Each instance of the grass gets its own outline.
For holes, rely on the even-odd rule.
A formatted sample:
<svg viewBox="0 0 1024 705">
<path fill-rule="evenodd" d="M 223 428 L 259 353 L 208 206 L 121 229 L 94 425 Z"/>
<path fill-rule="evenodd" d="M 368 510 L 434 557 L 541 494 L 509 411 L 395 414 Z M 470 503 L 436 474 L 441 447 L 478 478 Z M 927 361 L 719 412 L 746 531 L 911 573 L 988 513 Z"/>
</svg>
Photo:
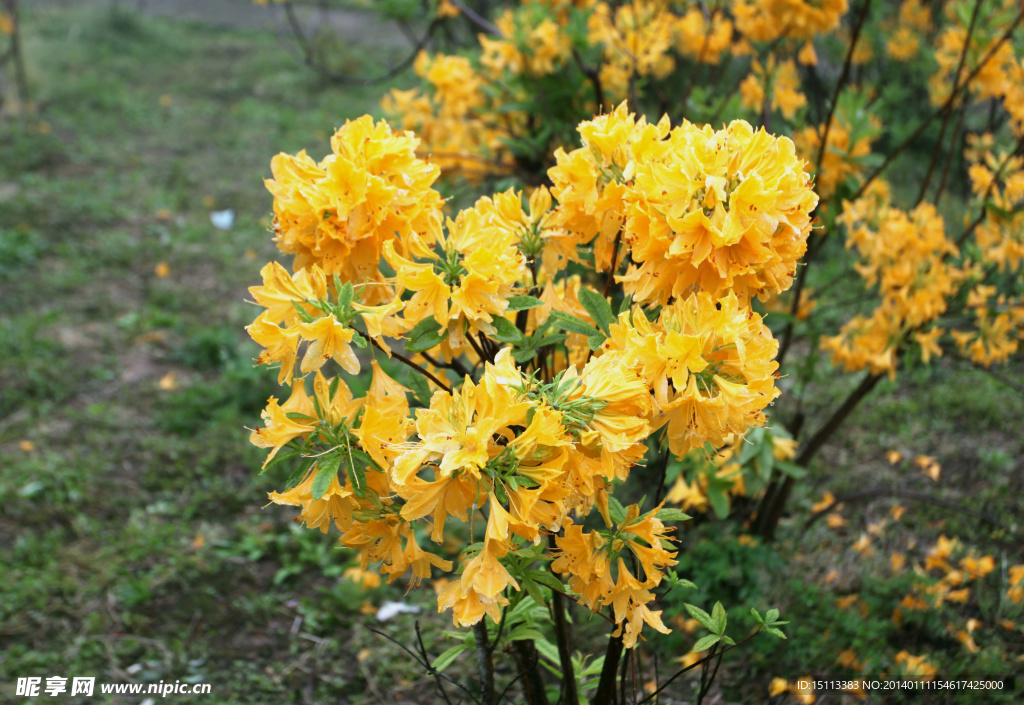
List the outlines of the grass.
<svg viewBox="0 0 1024 705">
<path fill-rule="evenodd" d="M 105 9 L 27 9 L 25 34 L 39 113 L 4 124 L 0 148 L 0 443 L 0 563 L 6 568 L 0 591 L 0 699 L 11 699 L 18 676 L 95 675 L 100 682 L 204 681 L 213 684 L 216 703 L 429 702 L 433 686 L 397 648 L 370 632 L 372 607 L 387 599 L 414 601 L 425 611 L 378 625 L 405 644 L 418 618 L 433 657 L 447 647 L 447 615 L 437 616 L 429 589 L 403 596 L 400 586 L 364 590 L 341 576 L 354 559 L 318 532 L 295 532 L 283 508 L 261 508 L 284 478 L 257 475 L 263 455 L 246 442 L 266 398 L 277 392 L 272 375 L 250 366 L 256 350 L 242 331 L 254 312 L 244 301 L 262 263 L 276 256 L 267 230 L 270 198 L 261 184 L 277 151 L 326 153 L 332 128 L 375 107 L 381 88 L 337 90 L 301 68 L 274 36 L 158 20 Z M 967 616 L 952 610 L 910 621 L 909 631 L 890 622 L 891 607 L 910 589 L 909 573 L 890 577 L 885 565 L 891 549 L 922 553 L 943 531 L 998 557 L 1001 567 L 1017 561 L 1010 538 L 1020 536 L 1023 399 L 976 370 L 948 362 L 939 373 L 916 369 L 905 384 L 883 386 L 851 419 L 848 431 L 833 443 L 794 497 L 795 517 L 783 524 L 778 548 L 741 544 L 742 527 L 708 521 L 688 531 L 679 571 L 701 586 L 684 600 L 707 606 L 719 599 L 731 607 L 731 623 L 749 628 L 748 605 L 778 604 L 793 622 L 785 643 L 763 641 L 729 656 L 719 680 L 729 702 L 761 702 L 771 676 L 836 671 L 836 653 L 849 645 L 879 674 L 899 649 L 933 653 L 946 673 L 1005 673 L 1024 644 L 1022 633 L 985 624 L 984 651 L 975 657 L 950 638 L 943 621 Z M 846 527 L 832 532 L 821 521 L 804 534 L 800 522 L 825 488 L 838 493 L 907 480 L 924 493 L 940 490 L 906 461 L 894 467 L 884 457 L 889 449 L 943 460 L 942 491 L 966 508 L 1003 518 L 1002 533 L 941 506 L 918 503 L 874 541 L 874 557 L 865 560 L 849 546 L 893 504 L 884 495 L 845 509 Z M 659 647 L 663 665 L 688 650 L 696 637 L 681 627 Z M 841 399 L 844 383 L 825 379 L 808 398 Z M 209 212 L 231 208 L 237 218 L 227 232 L 211 226 Z M 665 602 L 666 621 L 685 626 L 681 595 Z M 836 597 L 858 593 L 869 614 L 835 607 Z M 574 612 L 585 639 L 598 638 L 602 625 Z M 353 46 L 348 60 L 378 72 L 367 52 Z M 994 576 L 977 590 L 986 601 L 1003 589 Z M 472 678 L 465 658 L 451 667 L 453 677 Z M 500 664 L 499 680 L 514 677 L 511 665 Z"/>
</svg>

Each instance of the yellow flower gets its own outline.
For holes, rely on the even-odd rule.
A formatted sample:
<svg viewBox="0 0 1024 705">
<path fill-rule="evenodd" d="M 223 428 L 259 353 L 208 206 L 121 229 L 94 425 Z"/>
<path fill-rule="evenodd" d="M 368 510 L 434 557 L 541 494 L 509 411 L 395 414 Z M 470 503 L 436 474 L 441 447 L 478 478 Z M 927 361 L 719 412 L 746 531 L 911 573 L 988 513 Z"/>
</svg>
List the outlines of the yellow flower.
<svg viewBox="0 0 1024 705">
<path fill-rule="evenodd" d="M 285 444 L 294 439 L 306 436 L 312 432 L 316 412 L 313 404 L 302 383 L 293 386 L 291 395 L 283 405 L 279 405 L 277 398 L 271 397 L 266 408 L 262 413 L 264 427 L 253 430 L 250 436 L 250 442 L 257 447 L 273 449 L 262 465 L 265 467 Z M 299 414 L 310 418 L 306 419 L 289 418 L 288 414 Z"/>
<path fill-rule="evenodd" d="M 295 270 L 316 264 L 329 276 L 338 274 L 344 282 L 380 284 L 384 279 L 378 268 L 384 242 L 398 242 L 401 252 L 418 251 L 432 242 L 442 201 L 440 196 L 431 186 L 439 174 L 439 168 L 415 157 L 418 140 L 409 133 L 397 134 L 383 121 L 374 124 L 369 115 L 343 125 L 331 139 L 332 153 L 318 164 L 303 152 L 293 156 L 279 153 L 272 161 L 273 178 L 265 182 L 274 197 L 276 243 L 283 252 L 295 255 Z M 371 304 L 385 296 L 384 286 L 372 286 L 366 291 Z"/>
<path fill-rule="evenodd" d="M 748 427 L 763 425 L 765 421 L 763 410 L 779 393 L 774 384 L 776 343 L 757 314 L 742 309 L 736 296 L 731 294 L 717 301 L 707 294 L 699 293 L 664 307 L 656 324 L 649 323 L 643 313 L 621 314 L 618 323 L 612 325 L 609 349 L 623 363 L 633 368 L 652 391 L 657 413 L 654 426 L 667 426 L 671 452 L 680 456 L 709 442 L 716 447 L 724 444 L 730 434 L 744 432 Z"/>
<path fill-rule="evenodd" d="M 788 288 L 794 276 L 797 259 L 803 255 L 811 226 L 810 213 L 818 203 L 803 164 L 796 156 L 794 145 L 787 137 L 776 138 L 739 120 L 720 131 L 687 123 L 673 130 L 665 144 L 669 150 L 663 158 L 638 161 L 633 187 L 626 193 L 627 210 L 623 240 L 637 265 L 630 267 L 626 275 L 617 278 L 635 301 L 657 305 L 699 289 L 717 298 L 733 290 L 744 301 Z"/>
</svg>

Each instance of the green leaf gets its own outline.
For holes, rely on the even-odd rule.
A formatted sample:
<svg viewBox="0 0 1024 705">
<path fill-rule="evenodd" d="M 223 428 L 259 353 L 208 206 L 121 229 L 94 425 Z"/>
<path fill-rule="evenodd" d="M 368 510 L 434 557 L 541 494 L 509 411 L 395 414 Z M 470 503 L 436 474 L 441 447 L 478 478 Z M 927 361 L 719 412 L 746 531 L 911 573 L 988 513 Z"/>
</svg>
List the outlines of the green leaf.
<svg viewBox="0 0 1024 705">
<path fill-rule="evenodd" d="M 764 428 L 755 428 L 748 431 L 743 438 L 742 443 L 743 447 L 738 460 L 740 465 L 745 465 L 760 453 L 764 437 Z"/>
<path fill-rule="evenodd" d="M 529 596 L 538 604 L 546 604 L 546 601 L 537 582 L 525 577 L 522 583 L 522 587 Z"/>
<path fill-rule="evenodd" d="M 806 468 L 790 461 L 782 461 L 776 460 L 774 466 L 783 473 L 795 479 L 802 479 L 807 475 L 808 471 Z"/>
<path fill-rule="evenodd" d="M 718 634 L 710 634 L 701 638 L 691 649 L 694 652 L 701 652 L 705 651 L 722 639 Z"/>
<path fill-rule="evenodd" d="M 580 303 L 591 316 L 605 336 L 609 336 L 609 328 L 610 324 L 615 322 L 615 316 L 607 299 L 602 295 L 586 287 L 580 287 L 578 294 L 578 299 Z"/>
<path fill-rule="evenodd" d="M 412 392 L 415 401 L 422 407 L 429 407 L 431 395 L 430 387 L 424 376 L 414 370 L 410 369 L 406 377 L 406 385 Z"/>
<path fill-rule="evenodd" d="M 544 635 L 538 630 L 524 625 L 513 630 L 505 637 L 509 642 L 518 641 L 530 641 L 544 639 Z"/>
<path fill-rule="evenodd" d="M 589 347 L 591 351 L 597 351 L 606 340 L 606 336 L 602 334 L 596 334 L 588 337 L 587 341 Z"/>
<path fill-rule="evenodd" d="M 315 320 L 313 316 L 295 301 L 289 301 L 298 314 L 300 318 L 303 322 L 308 323 L 312 322 Z"/>
<path fill-rule="evenodd" d="M 433 662 L 432 667 L 437 671 L 442 671 L 448 666 L 464 651 L 468 649 L 468 644 L 463 643 L 450 648 L 438 656 Z"/>
<path fill-rule="evenodd" d="M 311 492 L 313 499 L 320 500 L 329 487 L 332 481 L 337 475 L 340 464 L 342 459 L 340 453 L 333 453 L 320 461 L 320 466 L 311 486 Z"/>
<path fill-rule="evenodd" d="M 543 302 L 538 298 L 526 295 L 517 295 L 509 297 L 508 301 L 508 311 L 519 311 L 543 305 Z"/>
<path fill-rule="evenodd" d="M 722 642 L 730 646 L 734 646 L 736 642 L 730 637 L 728 636 L 723 635 L 722 638 Z"/>
<path fill-rule="evenodd" d="M 594 336 L 599 334 L 598 330 L 584 321 L 572 315 L 559 311 L 552 311 L 550 317 L 554 324 L 561 328 L 570 332 L 590 336 Z"/>
<path fill-rule="evenodd" d="M 693 518 L 679 509 L 670 507 L 666 507 L 658 511 L 656 515 L 657 518 L 662 521 L 685 521 Z"/>
<path fill-rule="evenodd" d="M 286 412 L 286 418 L 296 420 L 316 421 L 316 418 L 297 412 Z"/>
<path fill-rule="evenodd" d="M 713 630 L 719 635 L 723 634 L 725 630 L 727 622 L 727 614 L 720 601 L 716 601 L 712 611 L 711 618 L 715 626 Z"/>
<path fill-rule="evenodd" d="M 692 618 L 696 619 L 700 624 L 710 631 L 715 632 L 714 622 L 711 616 L 706 612 L 700 608 L 690 604 L 684 603 L 685 608 Z"/>
<path fill-rule="evenodd" d="M 350 453 L 352 460 L 350 468 L 350 478 L 352 481 L 354 494 L 360 498 L 364 498 L 367 485 L 365 474 L 365 467 L 369 467 L 379 472 L 382 470 L 379 467 L 367 453 L 359 449 L 351 448 Z"/>
<path fill-rule="evenodd" d="M 494 316 L 492 322 L 496 332 L 492 337 L 501 342 L 517 344 L 525 342 L 525 337 L 521 331 L 512 322 L 505 318 L 498 316 Z"/>
<path fill-rule="evenodd" d="M 761 445 L 759 453 L 755 462 L 759 476 L 766 481 L 770 479 L 772 470 L 775 462 L 773 451 L 773 445 L 769 436 Z"/>
<path fill-rule="evenodd" d="M 609 496 L 608 499 L 610 517 L 615 524 L 620 524 L 626 519 L 626 510 L 618 499 L 613 496 Z"/>
<path fill-rule="evenodd" d="M 711 504 L 716 517 L 723 519 L 727 518 L 730 510 L 730 501 L 726 489 L 728 483 L 724 483 L 726 487 L 722 487 L 723 483 L 712 480 L 708 485 L 707 490 L 707 496 Z"/>
<path fill-rule="evenodd" d="M 261 469 L 260 474 L 264 473 L 272 467 L 283 461 L 301 454 L 302 450 L 296 450 L 286 453 L 277 455 L 272 459 Z"/>
<path fill-rule="evenodd" d="M 419 322 L 409 333 L 406 345 L 406 350 L 413 353 L 420 352 L 424 352 L 435 347 L 445 340 L 448 336 L 448 331 L 446 328 L 441 334 L 441 327 L 433 317 L 429 317 Z"/>
<path fill-rule="evenodd" d="M 545 658 L 555 664 L 560 664 L 560 660 L 557 648 L 549 641 L 545 639 L 540 639 L 535 641 L 535 646 L 540 654 Z"/>
<path fill-rule="evenodd" d="M 787 639 L 784 633 L 780 630 L 776 628 L 772 627 L 766 627 L 765 630 L 768 633 L 779 638 L 783 639 Z"/>
<path fill-rule="evenodd" d="M 760 625 L 764 625 L 764 620 L 756 609 L 756 608 L 751 607 L 750 611 L 756 622 Z"/>
<path fill-rule="evenodd" d="M 550 588 L 563 592 L 565 592 L 565 586 L 557 577 L 547 571 L 532 569 L 526 571 L 526 576 L 531 579 Z"/>
<path fill-rule="evenodd" d="M 527 348 L 520 348 L 518 349 L 513 349 L 512 356 L 516 362 L 523 363 L 533 359 L 536 352 L 535 350 Z"/>
<path fill-rule="evenodd" d="M 765 623 L 770 624 L 774 624 L 780 615 L 779 609 L 773 608 L 768 610 L 765 616 Z"/>
<path fill-rule="evenodd" d="M 351 282 L 348 282 L 337 289 L 340 308 L 344 311 L 348 311 L 350 309 L 354 299 L 354 289 Z M 335 282 L 337 287 L 338 279 L 337 274 L 335 277 Z"/>
</svg>

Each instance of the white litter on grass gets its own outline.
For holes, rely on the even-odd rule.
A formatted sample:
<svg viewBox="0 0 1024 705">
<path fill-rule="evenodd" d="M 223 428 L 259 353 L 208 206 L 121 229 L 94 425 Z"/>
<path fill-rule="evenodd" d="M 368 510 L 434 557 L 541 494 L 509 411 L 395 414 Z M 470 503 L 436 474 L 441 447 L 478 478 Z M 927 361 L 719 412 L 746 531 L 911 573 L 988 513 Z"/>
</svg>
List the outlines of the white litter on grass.
<svg viewBox="0 0 1024 705">
<path fill-rule="evenodd" d="M 391 601 L 385 601 L 378 610 L 376 617 L 379 621 L 386 621 L 402 613 L 417 613 L 421 612 L 421 608 L 416 605 L 410 605 L 403 603 Z"/>
<path fill-rule="evenodd" d="M 212 224 L 217 228 L 223 230 L 230 230 L 233 226 L 235 215 L 232 209 L 228 209 L 226 210 L 210 212 L 210 219 Z"/>
</svg>

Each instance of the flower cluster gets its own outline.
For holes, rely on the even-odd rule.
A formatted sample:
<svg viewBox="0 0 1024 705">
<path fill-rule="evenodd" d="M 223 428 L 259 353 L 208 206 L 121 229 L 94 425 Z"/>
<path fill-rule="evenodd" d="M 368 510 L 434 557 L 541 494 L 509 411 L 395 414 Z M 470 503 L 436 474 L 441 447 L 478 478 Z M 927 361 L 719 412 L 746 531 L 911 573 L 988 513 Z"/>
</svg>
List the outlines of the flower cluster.
<svg viewBox="0 0 1024 705">
<path fill-rule="evenodd" d="M 863 258 L 856 268 L 868 287 L 877 287 L 881 300 L 870 316 L 858 314 L 845 324 L 838 335 L 822 338 L 822 348 L 831 352 L 834 362 L 852 371 L 868 369 L 874 374 L 887 373 L 895 377 L 899 345 L 911 334 L 920 347 L 923 360 L 927 362 L 931 355 L 942 355 L 936 339 L 945 332 L 939 327 L 926 328 L 947 310 L 950 297 L 957 291 L 964 273 L 949 261 L 958 254 L 958 248 L 948 237 L 943 219 L 932 204 L 922 203 L 909 212 L 890 206 L 887 188 L 877 188 L 856 202 L 847 202 L 840 218 L 847 228 L 847 246 L 857 248 Z"/>
<path fill-rule="evenodd" d="M 500 617 L 502 607 L 542 584 L 569 592 L 593 611 L 606 611 L 627 648 L 637 644 L 643 624 L 667 632 L 651 602 L 674 558 L 668 521 L 684 517 L 679 511 L 619 504 L 613 493 L 646 455 L 655 432 L 677 457 L 729 443 L 765 421 L 764 409 L 775 397 L 776 341 L 750 305 L 750 295 L 786 289 L 805 243 L 816 198 L 792 144 L 737 121 L 719 132 L 687 123 L 673 131 L 667 119 L 651 125 L 622 108 L 579 125 L 583 148 L 558 154 L 551 189 L 493 194 L 445 219 L 432 184 L 438 169 L 414 156 L 415 138 L 364 118 L 347 124 L 334 136 L 334 155 L 317 164 L 304 155 L 276 157 L 272 182 L 281 251 L 296 255 L 292 271 L 274 261 L 262 268 L 263 283 L 249 291 L 262 310 L 247 330 L 263 349 L 257 363 L 279 366 L 278 382 L 292 387 L 286 402 L 271 398 L 251 443 L 270 450 L 264 467 L 295 466 L 289 488 L 269 494 L 272 502 L 300 507 L 299 521 L 322 531 L 339 530 L 341 545 L 360 552 L 362 572 L 375 567 L 390 582 L 406 574 L 412 586 L 439 571 L 452 574 L 437 598 L 459 627 Z M 330 361 L 350 376 L 369 366 L 373 380 L 361 397 L 326 367 Z M 625 286 L 619 302 L 589 284 L 596 276 Z M 529 568 L 536 560 L 551 560 L 552 574 Z M 400 383 L 393 369 L 402 361 L 411 375 Z"/>
</svg>

